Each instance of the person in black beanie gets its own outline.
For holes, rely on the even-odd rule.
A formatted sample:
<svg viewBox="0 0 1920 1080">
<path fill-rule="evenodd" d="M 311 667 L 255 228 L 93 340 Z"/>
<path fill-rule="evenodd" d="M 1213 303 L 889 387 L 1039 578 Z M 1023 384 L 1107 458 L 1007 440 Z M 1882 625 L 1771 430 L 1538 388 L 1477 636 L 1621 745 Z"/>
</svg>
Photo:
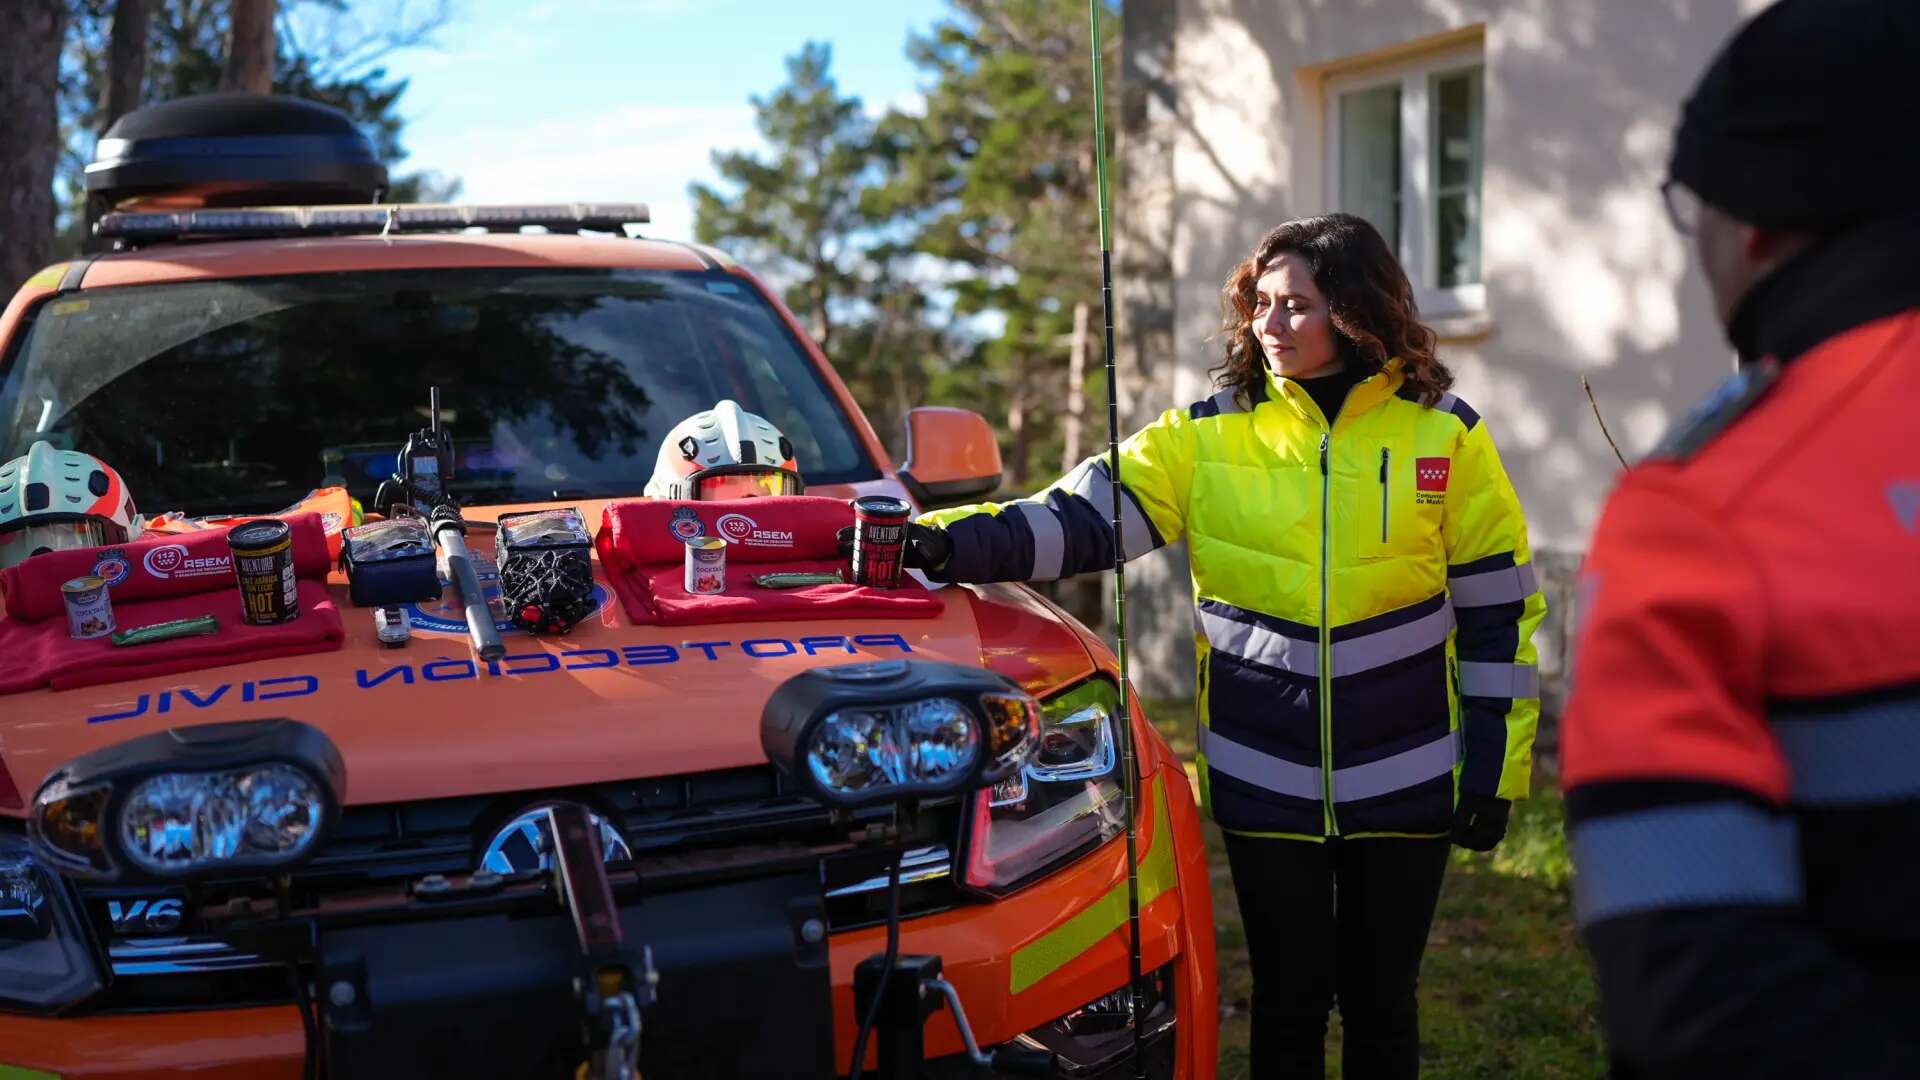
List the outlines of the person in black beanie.
<svg viewBox="0 0 1920 1080">
<path fill-rule="evenodd" d="M 1692 237 L 1720 319 L 1740 356 L 1740 369 L 1614 489 L 1582 570 L 1573 684 L 1561 729 L 1576 918 L 1593 957 L 1613 1077 L 1920 1077 L 1920 701 L 1920 267 L 1919 4 L 1916 0 L 1782 0 L 1747 23 L 1712 63 L 1684 107 L 1664 192 L 1677 228 Z"/>
<path fill-rule="evenodd" d="M 1714 60 L 1683 107 L 1664 193 L 1677 228 L 1692 236 L 1721 321 L 1745 361 L 1759 358 L 1762 343 L 1755 341 L 1756 287 L 1821 242 L 1870 224 L 1871 246 L 1901 250 L 1900 237 L 1880 233 L 1890 219 L 1920 208 L 1920 138 L 1914 137 L 1920 94 L 1920 4 L 1905 0 L 1784 0 L 1751 19 Z"/>
</svg>

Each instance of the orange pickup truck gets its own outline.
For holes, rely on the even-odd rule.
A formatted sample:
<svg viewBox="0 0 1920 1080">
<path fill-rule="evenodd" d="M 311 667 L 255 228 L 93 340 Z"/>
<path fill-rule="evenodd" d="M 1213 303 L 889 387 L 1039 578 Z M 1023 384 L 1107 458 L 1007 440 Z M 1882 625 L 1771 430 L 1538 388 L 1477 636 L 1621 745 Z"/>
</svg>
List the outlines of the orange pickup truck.
<svg viewBox="0 0 1920 1080">
<path fill-rule="evenodd" d="M 591 823 L 628 939 L 647 948 L 654 976 L 638 1063 L 647 1076 L 848 1075 L 857 1028 L 855 967 L 883 950 L 894 903 L 902 955 L 938 955 L 981 1052 L 970 1056 L 954 1009 L 928 1010 L 922 1074 L 994 1075 L 980 1057 L 1018 1048 L 1048 1054 L 1054 1076 L 1134 1075 L 1119 725 L 1137 740 L 1141 991 L 1139 1045 L 1149 1076 L 1212 1077 L 1218 1029 L 1212 913 L 1199 818 L 1181 763 L 1119 687 L 1106 645 L 1025 586 L 946 586 L 937 618 L 856 617 L 674 626 L 636 624 L 620 606 L 597 558 L 593 612 L 565 636 L 529 636 L 500 621 L 504 658 L 479 657 L 453 600 L 413 604 L 408 644 L 386 648 L 337 567 L 324 582 L 346 626 L 337 650 L 0 696 L 0 1076 L 574 1075 L 582 1039 L 565 973 L 574 937 L 551 883 L 558 806 Z M 25 284 L 0 316 L 0 461 L 43 439 L 113 463 L 145 511 L 196 517 L 268 514 L 330 487 L 367 506 L 437 385 L 455 441 L 453 495 L 474 523 L 519 510 L 575 506 L 594 524 L 609 501 L 640 498 L 661 436 L 680 418 L 730 397 L 790 436 L 810 495 L 892 494 L 924 506 L 976 497 L 998 484 L 999 456 L 986 421 L 957 409 L 917 408 L 908 419 L 909 459 L 898 471 L 829 361 L 760 278 L 712 248 L 624 234 L 641 207 L 392 208 L 331 198 L 373 171 L 352 127 L 305 103 L 214 98 L 159 105 L 122 120 L 93 172 L 104 252 L 48 268 Z M 324 840 L 298 864 L 170 881 L 69 873 L 39 854 L 27 827 L 50 775 L 156 733 L 276 717 L 299 721 L 336 747 L 345 792 Z M 811 669 L 873 661 L 941 661 L 997 676 L 1037 700 L 1039 754 L 998 787 L 900 807 L 828 810 L 768 760 L 762 717 L 775 690 Z M 888 834 L 902 848 L 898 884 L 845 837 Z M 235 931 L 234 911 L 276 911 L 303 936 Z M 468 540 L 485 579 L 492 539 L 476 527 Z"/>
</svg>

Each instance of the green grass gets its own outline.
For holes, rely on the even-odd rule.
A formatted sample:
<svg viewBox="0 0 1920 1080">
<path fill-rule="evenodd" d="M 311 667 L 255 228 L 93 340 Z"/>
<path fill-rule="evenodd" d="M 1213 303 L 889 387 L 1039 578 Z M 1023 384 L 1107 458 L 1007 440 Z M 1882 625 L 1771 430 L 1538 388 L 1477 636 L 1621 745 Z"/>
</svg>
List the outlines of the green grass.
<svg viewBox="0 0 1920 1080">
<path fill-rule="evenodd" d="M 1574 933 L 1568 888 L 1571 869 L 1564 842 L 1561 801 L 1551 776 L 1536 776 L 1534 797 L 1516 805 L 1507 839 L 1489 856 L 1455 849 L 1424 960 L 1420 996 L 1424 1078 L 1593 1078 L 1605 1073 L 1590 964 Z M 1249 1076 L 1247 1049 L 1251 984 L 1244 934 L 1219 833 L 1211 824 L 1206 826 L 1218 941 L 1223 1080 Z M 1149 705 L 1157 726 L 1193 769 L 1194 716 L 1188 701 L 1160 701 Z M 1339 1023 L 1336 1015 L 1328 1040 L 1329 1076 L 1339 1076 Z"/>
</svg>

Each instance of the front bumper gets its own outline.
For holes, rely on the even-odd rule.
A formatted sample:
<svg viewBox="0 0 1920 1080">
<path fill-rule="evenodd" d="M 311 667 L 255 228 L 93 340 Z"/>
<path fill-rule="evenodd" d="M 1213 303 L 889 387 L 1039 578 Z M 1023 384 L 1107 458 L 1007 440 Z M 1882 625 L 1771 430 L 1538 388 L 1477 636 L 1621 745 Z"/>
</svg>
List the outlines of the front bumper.
<svg viewBox="0 0 1920 1080">
<path fill-rule="evenodd" d="M 958 989 L 979 1042 L 985 1048 L 1009 1042 L 1123 985 L 1129 959 L 1124 934 L 1108 932 L 1054 963 L 1036 980 L 1029 964 L 1016 981 L 1015 958 L 1071 924 L 1101 924 L 1103 902 L 1125 881 L 1124 842 L 1117 840 L 1051 877 L 992 904 L 969 905 L 909 920 L 902 926 L 902 952 L 942 955 L 947 979 Z M 290 1006 L 93 1016 L 69 1019 L 0 1015 L 0 1076 L 8 1065 L 69 1077 L 287 1077 L 300 1077 L 305 1043 L 301 1018 Z M 1167 818 L 1150 826 L 1174 848 L 1176 883 L 1141 910 L 1142 970 L 1169 969 L 1178 1018 L 1176 1029 L 1156 1044 L 1150 1061 L 1166 1057 L 1173 1077 L 1212 1077 L 1218 1048 L 1212 908 L 1199 822 L 1182 770 L 1163 762 L 1153 781 L 1142 785 L 1142 795 L 1166 793 Z M 856 1035 L 852 974 L 860 961 L 885 949 L 884 928 L 871 927 L 830 936 L 828 950 L 834 1067 L 844 1074 Z M 929 1020 L 925 1033 L 930 1072 L 939 1076 L 940 1059 L 962 1054 L 965 1047 L 950 1014 L 943 1010 Z M 692 1003 L 744 1032 L 753 1021 L 745 1002 L 722 998 Z M 651 1025 L 642 1037 L 643 1048 L 657 1033 Z M 740 986 L 740 994 L 761 993 L 762 987 Z M 662 982 L 662 998 L 672 994 L 671 982 Z"/>
</svg>

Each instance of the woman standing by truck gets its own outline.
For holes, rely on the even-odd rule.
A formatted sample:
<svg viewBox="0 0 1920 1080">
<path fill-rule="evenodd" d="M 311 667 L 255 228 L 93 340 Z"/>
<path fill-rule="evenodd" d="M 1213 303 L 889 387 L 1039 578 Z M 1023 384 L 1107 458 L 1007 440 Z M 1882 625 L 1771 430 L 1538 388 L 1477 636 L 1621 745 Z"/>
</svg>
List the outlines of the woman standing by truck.
<svg viewBox="0 0 1920 1080">
<path fill-rule="evenodd" d="M 1340 1002 L 1348 1078 L 1411 1077 L 1418 1074 L 1417 974 L 1452 842 L 1488 851 L 1504 836 L 1510 801 L 1527 796 L 1538 704 L 1533 633 L 1546 608 L 1534 581 L 1524 517 L 1484 423 L 1448 389 L 1453 376 L 1434 354 L 1434 333 L 1420 322 L 1409 281 L 1379 233 L 1361 218 L 1339 214 L 1290 221 L 1272 229 L 1230 275 L 1223 290 L 1225 357 L 1211 398 L 1166 413 L 1122 443 L 1122 529 L 1128 558 L 1187 538 L 1194 582 L 1202 798 L 1223 830 L 1253 966 L 1252 1074 L 1261 1077 L 1322 1077 L 1328 1011 Z M 1092 458 L 1032 498 L 926 514 L 912 531 L 910 561 L 949 581 L 1047 580 L 1113 566 L 1112 482 L 1106 457 Z"/>
</svg>

